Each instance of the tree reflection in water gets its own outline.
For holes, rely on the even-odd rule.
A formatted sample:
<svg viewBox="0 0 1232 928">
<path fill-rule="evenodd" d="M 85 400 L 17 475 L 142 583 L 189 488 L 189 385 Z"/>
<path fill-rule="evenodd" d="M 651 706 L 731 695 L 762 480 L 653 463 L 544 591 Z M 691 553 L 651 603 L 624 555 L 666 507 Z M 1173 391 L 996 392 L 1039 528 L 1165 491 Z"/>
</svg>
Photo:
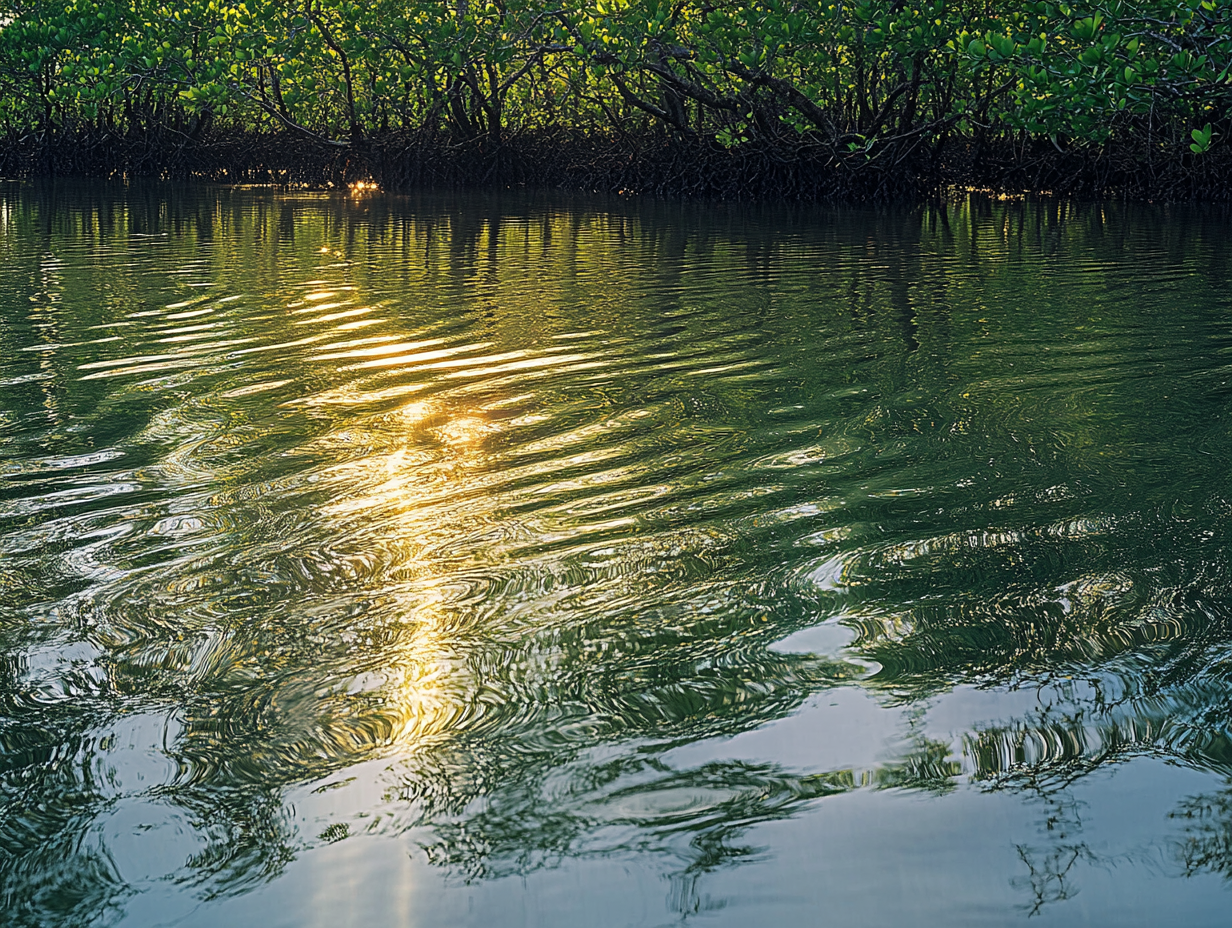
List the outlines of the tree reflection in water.
<svg viewBox="0 0 1232 928">
<path fill-rule="evenodd" d="M 0 905 L 12 925 L 114 923 L 144 896 L 227 899 L 270 883 L 313 847 L 387 834 L 459 880 L 478 883 L 579 862 L 654 858 L 678 915 L 721 907 L 708 876 L 775 858 L 765 827 L 858 791 L 910 791 L 945 804 L 972 790 L 1017 794 L 1042 816 L 1036 843 L 1014 843 L 1020 870 L 1008 875 L 1028 913 L 1071 898 L 1105 850 L 1087 839 L 1074 789 L 1116 767 L 1155 758 L 1218 776 L 1229 771 L 1227 504 L 1217 463 L 1232 453 L 1221 420 L 1231 339 L 1209 315 L 1229 277 L 1222 225 L 1100 208 L 990 203 L 826 218 L 673 207 L 540 207 L 528 202 L 350 201 L 229 191 L 125 192 L 7 192 L 0 303 L 0 539 Z M 893 752 L 826 765 L 732 755 L 726 746 L 860 687 L 895 731 Z M 1176 874 L 1228 873 L 1229 795 L 1213 791 L 1180 801 L 1166 843 Z M 929 720 L 967 690 L 995 697 L 988 718 L 947 733 Z M 854 637 L 843 647 L 782 652 L 774 644 L 813 627 L 842 625 Z M 287 796 L 342 797 L 360 775 L 373 793 L 311 820 Z M 1141 298 L 1144 280 L 1169 289 L 1164 299 Z"/>
</svg>

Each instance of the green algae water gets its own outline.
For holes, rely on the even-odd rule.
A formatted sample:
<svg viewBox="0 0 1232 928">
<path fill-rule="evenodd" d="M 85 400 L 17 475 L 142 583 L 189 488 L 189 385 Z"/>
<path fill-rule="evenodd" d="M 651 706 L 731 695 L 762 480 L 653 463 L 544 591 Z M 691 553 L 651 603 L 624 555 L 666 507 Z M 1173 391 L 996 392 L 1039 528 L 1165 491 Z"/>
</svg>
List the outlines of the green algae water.
<svg viewBox="0 0 1232 928">
<path fill-rule="evenodd" d="M 4 185 L 0 187 L 0 907 L 5 926 L 925 926 L 1226 925 L 1232 885 L 1232 219 L 1198 210 L 969 201 L 903 211 L 748 208 L 503 197 L 406 197 L 181 187 Z"/>
</svg>

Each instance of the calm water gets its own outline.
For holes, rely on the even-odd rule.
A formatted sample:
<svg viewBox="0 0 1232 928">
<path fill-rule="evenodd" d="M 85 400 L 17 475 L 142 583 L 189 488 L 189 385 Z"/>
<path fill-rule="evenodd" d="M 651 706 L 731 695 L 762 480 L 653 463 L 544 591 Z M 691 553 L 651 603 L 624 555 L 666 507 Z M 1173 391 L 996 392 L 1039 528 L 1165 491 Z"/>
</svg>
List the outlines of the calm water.
<svg viewBox="0 0 1232 928">
<path fill-rule="evenodd" d="M 6 926 L 871 926 L 1226 925 L 1232 884 L 1232 221 L 1200 212 L 983 202 L 904 212 L 764 210 L 502 198 L 407 198 L 203 189 L 4 185 L 0 187 L 0 907 Z"/>
</svg>

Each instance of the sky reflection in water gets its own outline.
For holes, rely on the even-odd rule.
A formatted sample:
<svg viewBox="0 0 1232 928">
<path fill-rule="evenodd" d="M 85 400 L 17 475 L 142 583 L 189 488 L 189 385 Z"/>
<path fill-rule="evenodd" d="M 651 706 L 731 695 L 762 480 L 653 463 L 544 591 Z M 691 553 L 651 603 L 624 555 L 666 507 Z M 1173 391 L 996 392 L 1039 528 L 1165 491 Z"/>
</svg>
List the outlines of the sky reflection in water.
<svg viewBox="0 0 1232 928">
<path fill-rule="evenodd" d="M 1207 213 L 974 201 L 913 211 L 817 211 L 489 198 L 316 195 L 202 188 L 6 185 L 0 197 L 0 910 L 11 925 L 441 925 L 805 925 L 1222 924 L 1232 866 L 1228 659 L 1230 304 L 1228 218 Z"/>
</svg>

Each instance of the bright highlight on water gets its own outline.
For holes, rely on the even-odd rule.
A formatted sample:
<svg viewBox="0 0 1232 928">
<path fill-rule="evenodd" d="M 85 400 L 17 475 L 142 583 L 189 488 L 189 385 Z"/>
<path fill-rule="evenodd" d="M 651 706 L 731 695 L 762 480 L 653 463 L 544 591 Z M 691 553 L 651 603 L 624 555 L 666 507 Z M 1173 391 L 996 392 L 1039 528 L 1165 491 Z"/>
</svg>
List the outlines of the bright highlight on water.
<svg viewBox="0 0 1232 928">
<path fill-rule="evenodd" d="M 1232 872 L 1230 534 L 1232 247 L 1226 215 L 1196 210 L 973 200 L 899 211 L 721 207 L 504 197 L 397 197 L 370 190 L 317 194 L 212 188 L 7 184 L 0 188 L 0 906 L 5 925 L 121 926 L 1138 925 L 1225 923 Z"/>
</svg>

